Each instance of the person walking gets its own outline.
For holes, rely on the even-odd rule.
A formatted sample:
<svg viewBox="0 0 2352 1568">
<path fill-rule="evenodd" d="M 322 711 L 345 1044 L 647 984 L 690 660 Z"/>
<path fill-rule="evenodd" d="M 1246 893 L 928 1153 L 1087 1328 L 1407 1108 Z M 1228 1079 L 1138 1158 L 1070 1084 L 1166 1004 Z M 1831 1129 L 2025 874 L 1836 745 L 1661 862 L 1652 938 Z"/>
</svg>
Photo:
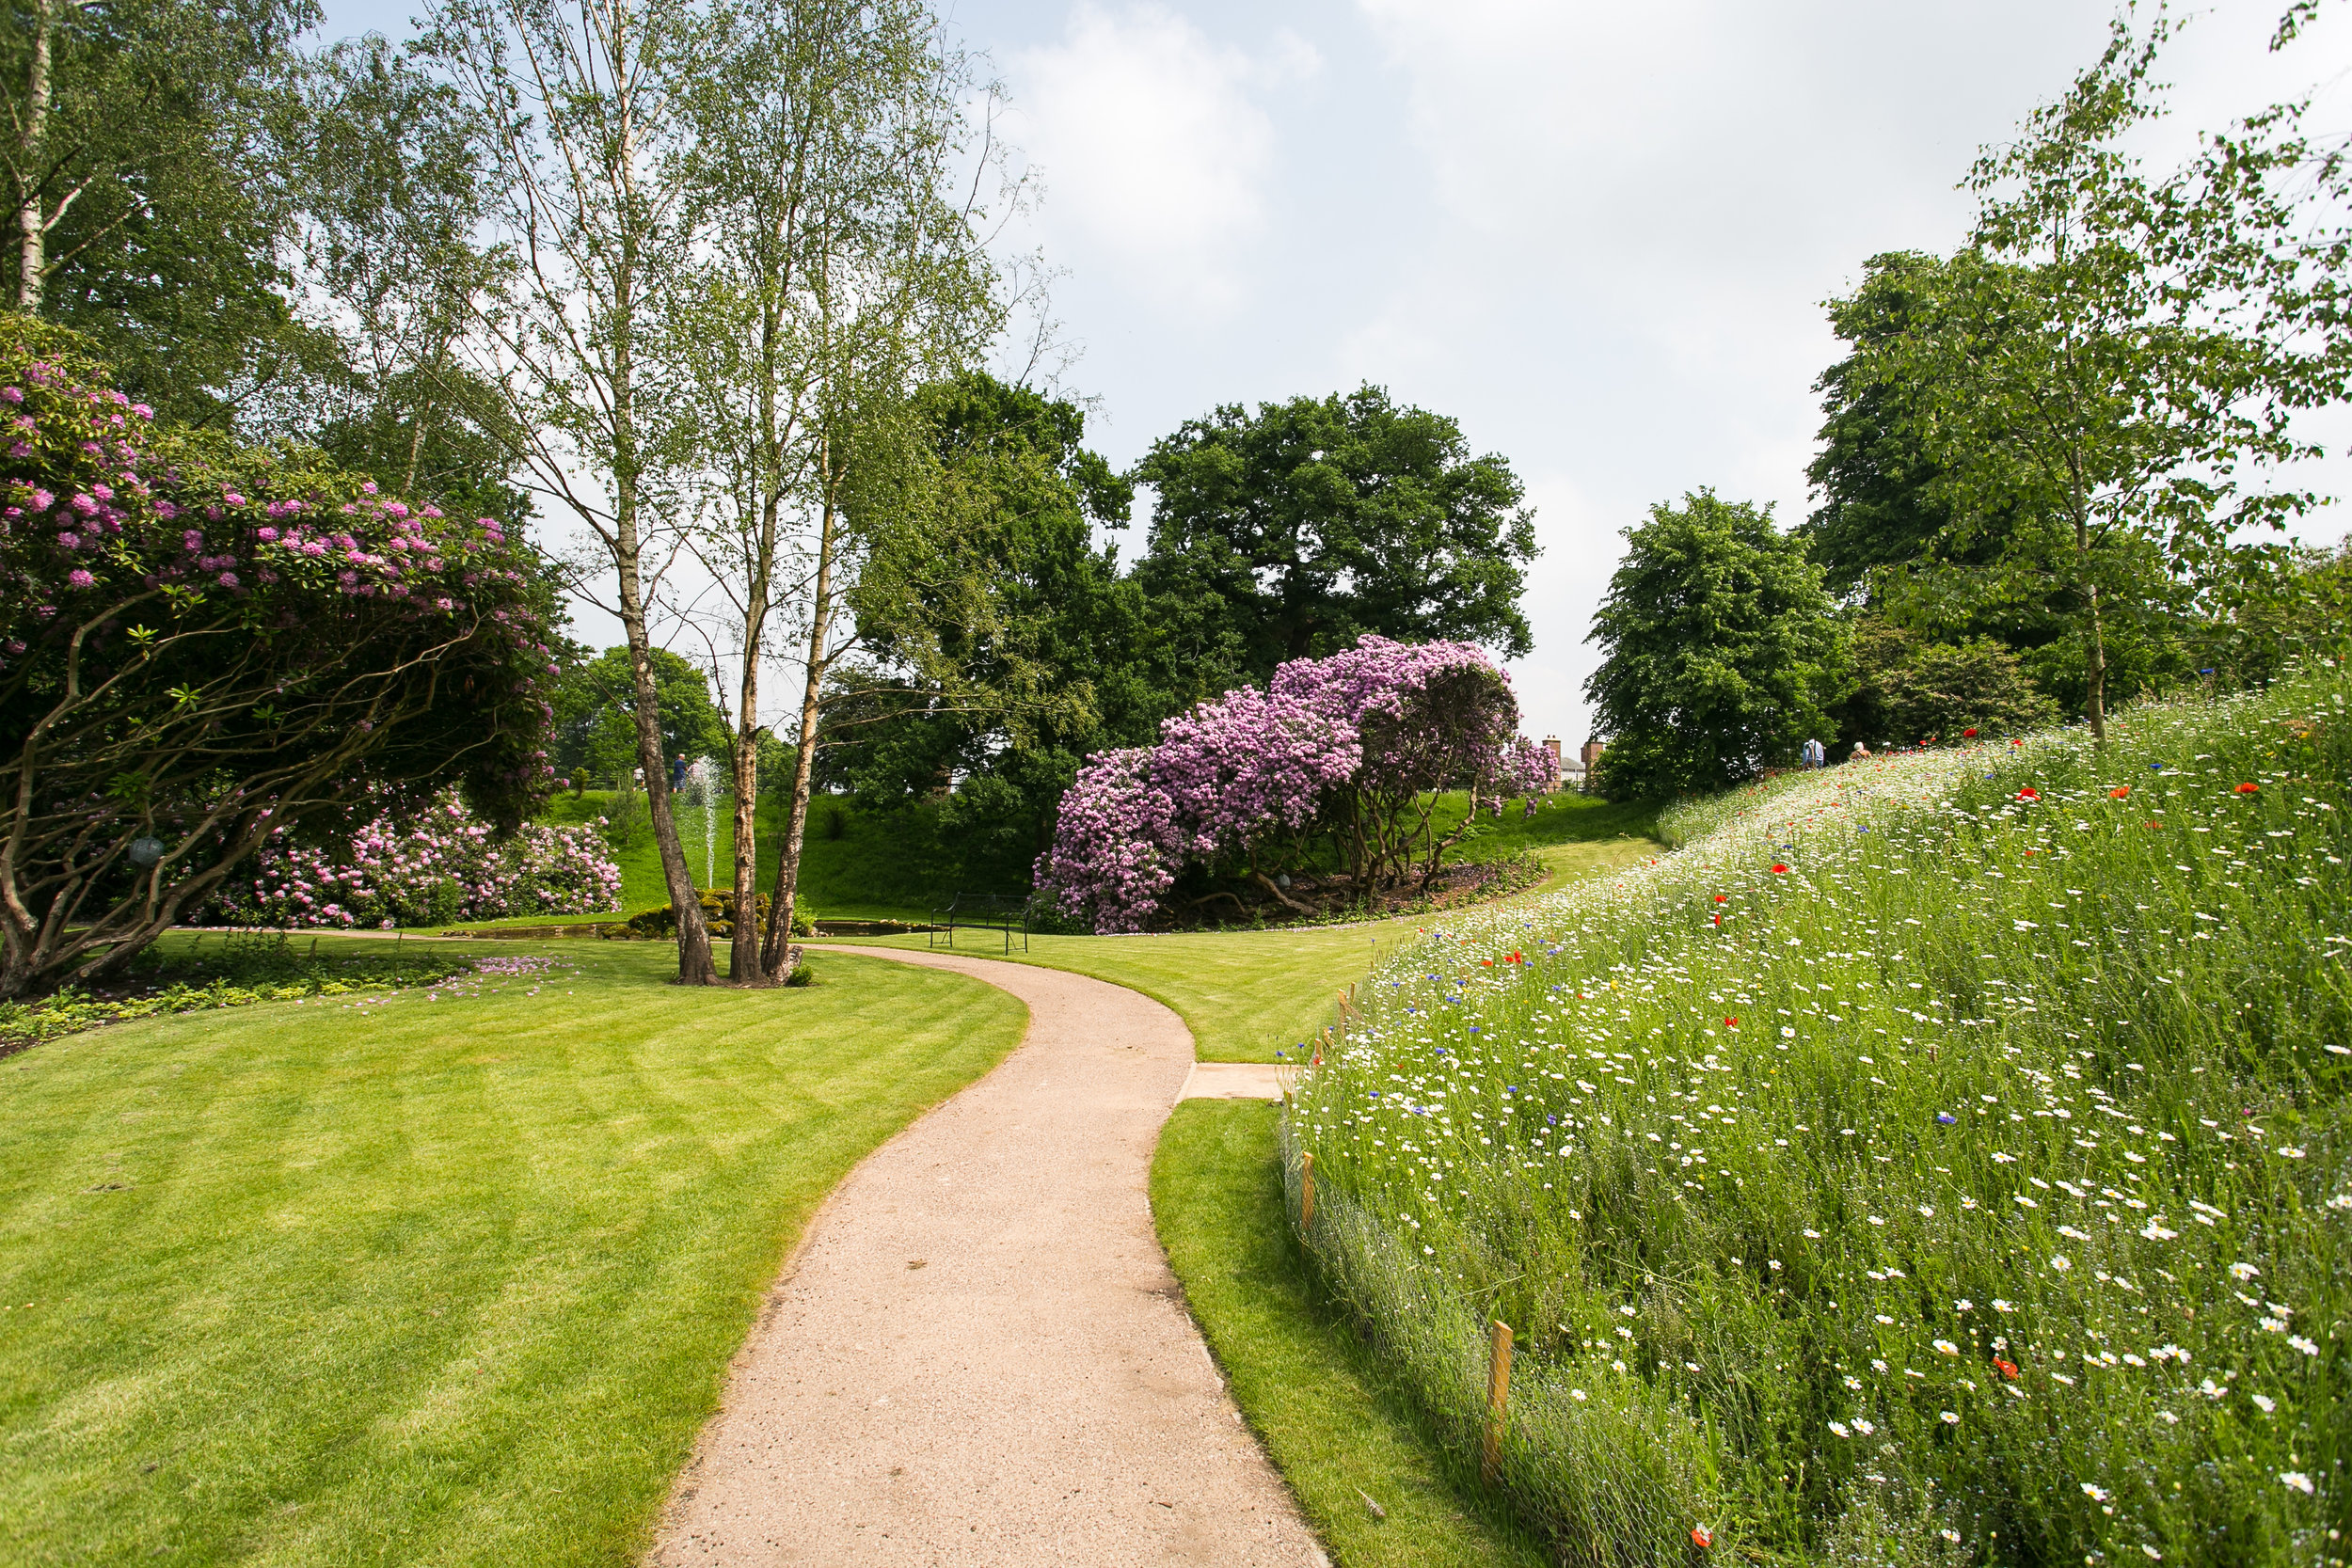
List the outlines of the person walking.
<svg viewBox="0 0 2352 1568">
<path fill-rule="evenodd" d="M 1818 768 L 1824 766 L 1826 758 L 1825 746 L 1817 738 L 1808 738 L 1802 747 L 1803 765 L 1808 768 Z"/>
</svg>

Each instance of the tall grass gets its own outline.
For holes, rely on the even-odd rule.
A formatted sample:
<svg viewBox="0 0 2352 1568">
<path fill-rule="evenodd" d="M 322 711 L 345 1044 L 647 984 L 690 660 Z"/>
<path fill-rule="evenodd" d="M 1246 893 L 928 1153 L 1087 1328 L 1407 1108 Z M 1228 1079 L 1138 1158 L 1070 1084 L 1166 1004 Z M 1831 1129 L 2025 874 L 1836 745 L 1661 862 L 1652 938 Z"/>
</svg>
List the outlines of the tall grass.
<svg viewBox="0 0 2352 1568">
<path fill-rule="evenodd" d="M 1843 766 L 1716 805 L 1714 829 L 1654 866 L 1436 930 L 1377 971 L 1364 1020 L 1301 1081 L 1289 1153 L 1317 1156 L 1312 1252 L 1433 1412 L 1466 1444 L 1481 1420 L 1485 1322 L 1499 1316 L 1520 1335 L 1502 1481 L 1573 1562 L 1636 1564 L 1731 1553 L 1768 1561 L 2342 1563 L 2352 1521 L 2352 1402 L 2346 1400 L 2352 1166 L 2344 1106 L 2352 1068 L 2348 682 L 2326 668 L 2243 700 L 2150 706 L 2126 716 L 2103 752 L 2079 732 Z"/>
</svg>

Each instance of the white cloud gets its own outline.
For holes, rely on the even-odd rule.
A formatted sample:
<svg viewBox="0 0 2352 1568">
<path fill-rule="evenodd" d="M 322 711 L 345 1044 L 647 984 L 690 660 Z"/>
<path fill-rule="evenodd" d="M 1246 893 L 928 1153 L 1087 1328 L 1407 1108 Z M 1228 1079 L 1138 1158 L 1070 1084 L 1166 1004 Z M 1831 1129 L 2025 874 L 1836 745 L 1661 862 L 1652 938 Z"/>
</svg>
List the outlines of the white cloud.
<svg viewBox="0 0 2352 1568">
<path fill-rule="evenodd" d="M 1258 55 L 1214 42 L 1190 21 L 1152 3 L 1111 9 L 1083 3 L 1071 13 L 1059 40 L 1010 54 L 1009 70 L 1028 155 L 1042 171 L 1046 193 L 1041 224 L 1059 261 L 1117 268 L 1138 291 L 1186 306 L 1230 306 L 1243 292 L 1249 248 L 1266 232 L 1279 150 L 1276 126 L 1259 98 L 1313 75 L 1319 60 L 1312 47 L 1292 33 L 1277 34 Z"/>
</svg>

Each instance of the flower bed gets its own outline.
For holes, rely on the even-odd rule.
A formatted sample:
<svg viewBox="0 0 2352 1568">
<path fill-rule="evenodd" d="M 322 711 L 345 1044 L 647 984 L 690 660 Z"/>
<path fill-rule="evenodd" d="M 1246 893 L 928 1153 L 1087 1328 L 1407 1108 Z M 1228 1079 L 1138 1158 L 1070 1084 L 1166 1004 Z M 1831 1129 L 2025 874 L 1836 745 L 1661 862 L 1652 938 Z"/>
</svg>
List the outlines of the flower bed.
<svg viewBox="0 0 2352 1568">
<path fill-rule="evenodd" d="M 1846 766 L 1756 794 L 1685 850 L 1597 886 L 1459 919 L 1378 971 L 1361 1023 L 1304 1076 L 1287 1132 L 1293 1157 L 1316 1156 L 1311 1252 L 1456 1443 L 1474 1445 L 1483 1420 L 1486 1320 L 1511 1323 L 1521 1345 L 1500 1460 L 1503 1484 L 1575 1560 L 1631 1564 L 1717 1554 L 1838 1561 L 2328 1563 L 2349 1494 L 2352 1150 L 2343 1106 L 2352 1069 L 2349 682 L 2323 670 L 2259 697 L 2139 709 L 2103 752 L 2079 732 Z"/>
<path fill-rule="evenodd" d="M 411 944 L 403 953 L 326 954 L 295 949 L 282 935 L 235 934 L 210 949 L 200 935 L 191 948 L 164 958 L 151 948 L 121 984 L 107 988 L 70 988 L 28 1003 L 0 1004 L 0 1056 L 84 1030 L 164 1014 L 329 996 L 373 994 L 507 971 L 513 959 L 472 959 L 448 950 Z"/>
</svg>

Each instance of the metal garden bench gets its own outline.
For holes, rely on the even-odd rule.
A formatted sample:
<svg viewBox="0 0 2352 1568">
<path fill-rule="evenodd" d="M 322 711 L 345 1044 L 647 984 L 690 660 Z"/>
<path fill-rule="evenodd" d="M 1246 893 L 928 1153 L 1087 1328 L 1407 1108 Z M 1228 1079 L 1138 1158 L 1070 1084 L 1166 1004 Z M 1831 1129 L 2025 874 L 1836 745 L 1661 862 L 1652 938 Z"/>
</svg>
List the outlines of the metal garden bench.
<svg viewBox="0 0 2352 1568">
<path fill-rule="evenodd" d="M 1016 929 L 1023 938 L 1023 952 L 1028 952 L 1028 899 L 1025 896 L 958 892 L 945 907 L 933 909 L 929 945 L 935 948 L 944 945 L 952 949 L 956 928 L 997 930 L 1003 932 L 1005 952 L 1010 952 L 1010 939 Z"/>
</svg>

